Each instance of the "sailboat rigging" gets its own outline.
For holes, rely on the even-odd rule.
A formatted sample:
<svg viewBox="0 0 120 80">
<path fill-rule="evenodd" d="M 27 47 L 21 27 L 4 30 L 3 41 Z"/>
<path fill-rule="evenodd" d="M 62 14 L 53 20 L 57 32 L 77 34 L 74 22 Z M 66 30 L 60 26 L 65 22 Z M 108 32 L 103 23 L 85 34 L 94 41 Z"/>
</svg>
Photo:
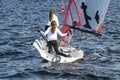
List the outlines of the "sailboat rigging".
<svg viewBox="0 0 120 80">
<path fill-rule="evenodd" d="M 91 34 L 97 36 L 101 36 L 100 32 L 102 29 L 105 17 L 106 14 L 110 3 L 110 0 L 70 0 L 68 6 L 66 13 L 66 14 L 63 25 L 62 30 L 63 33 L 70 32 L 68 31 L 72 29 L 76 30 Z M 65 38 L 61 38 L 64 40 L 65 40 Z"/>
</svg>

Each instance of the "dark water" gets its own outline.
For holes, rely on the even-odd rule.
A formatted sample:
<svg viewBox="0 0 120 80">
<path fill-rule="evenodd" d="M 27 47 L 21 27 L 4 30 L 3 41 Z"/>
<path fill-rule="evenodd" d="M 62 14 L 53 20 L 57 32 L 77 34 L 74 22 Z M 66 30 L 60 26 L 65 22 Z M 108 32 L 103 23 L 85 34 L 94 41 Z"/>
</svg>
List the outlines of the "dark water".
<svg viewBox="0 0 120 80">
<path fill-rule="evenodd" d="M 48 63 L 43 62 L 43 60 L 40 56 L 38 52 L 31 44 L 35 39 L 39 39 L 40 37 L 39 33 L 36 31 L 37 27 L 42 28 L 44 28 L 44 26 L 48 20 L 48 16 L 50 8 L 54 8 L 59 16 L 60 22 L 62 25 L 62 20 L 63 18 L 61 12 L 60 14 L 60 9 L 61 1 L 59 0 L 0 0 L 0 80 L 120 80 L 120 8 L 120 0 L 111 0 L 111 2 L 105 21 L 104 27 L 101 33 L 102 33 L 103 37 L 96 38 L 87 42 L 85 42 L 81 48 L 85 51 L 85 56 L 84 60 L 80 60 L 73 63 L 66 64 Z M 67 4 L 68 0 L 66 0 L 65 4 L 66 2 Z"/>
</svg>

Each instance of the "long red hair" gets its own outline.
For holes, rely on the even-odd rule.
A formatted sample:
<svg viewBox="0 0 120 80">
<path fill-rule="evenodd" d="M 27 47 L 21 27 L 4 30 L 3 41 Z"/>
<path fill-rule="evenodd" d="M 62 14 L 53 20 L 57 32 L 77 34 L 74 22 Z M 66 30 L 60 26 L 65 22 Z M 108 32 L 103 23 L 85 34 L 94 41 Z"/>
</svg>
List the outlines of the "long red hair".
<svg viewBox="0 0 120 80">
<path fill-rule="evenodd" d="M 52 21 L 51 23 L 52 29 L 51 27 L 51 32 L 54 33 L 57 26 L 56 21 Z"/>
</svg>

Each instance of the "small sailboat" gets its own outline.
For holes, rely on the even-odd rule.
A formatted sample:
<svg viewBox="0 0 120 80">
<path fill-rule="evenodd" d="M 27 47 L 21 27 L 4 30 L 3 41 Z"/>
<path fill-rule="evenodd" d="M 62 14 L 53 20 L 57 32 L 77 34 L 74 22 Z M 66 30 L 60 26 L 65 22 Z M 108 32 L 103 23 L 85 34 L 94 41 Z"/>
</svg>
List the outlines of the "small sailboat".
<svg viewBox="0 0 120 80">
<path fill-rule="evenodd" d="M 82 32 L 88 33 L 96 36 L 101 36 L 100 32 L 102 29 L 106 13 L 108 9 L 110 2 L 110 0 L 69 0 L 68 6 L 66 10 L 65 11 L 64 23 L 63 24 L 62 29 L 61 29 L 63 33 L 67 33 L 68 31 L 69 35 L 66 36 L 61 38 L 62 42 L 62 44 L 64 43 L 65 45 L 60 45 L 59 48 L 60 51 L 65 53 L 66 54 L 70 54 L 70 57 L 66 57 L 59 55 L 57 55 L 53 50 L 53 53 L 52 54 L 48 53 L 48 47 L 45 45 L 47 45 L 45 40 L 40 40 L 36 39 L 33 44 L 33 46 L 37 49 L 41 56 L 43 58 L 51 62 L 66 63 L 74 62 L 74 61 L 84 58 L 84 54 L 82 50 L 79 48 L 74 48 L 74 47 L 70 45 L 71 39 L 73 39 L 74 34 L 76 30 L 78 30 Z"/>
</svg>

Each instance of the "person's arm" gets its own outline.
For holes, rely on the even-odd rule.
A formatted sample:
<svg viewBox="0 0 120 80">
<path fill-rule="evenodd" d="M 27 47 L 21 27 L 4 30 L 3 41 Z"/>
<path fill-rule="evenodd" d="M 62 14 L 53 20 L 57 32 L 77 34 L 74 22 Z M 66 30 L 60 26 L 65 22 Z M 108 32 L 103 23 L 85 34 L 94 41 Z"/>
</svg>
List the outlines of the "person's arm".
<svg viewBox="0 0 120 80">
<path fill-rule="evenodd" d="M 45 31 L 51 26 L 47 25 L 45 27 Z"/>
<path fill-rule="evenodd" d="M 51 22 L 49 20 L 47 24 L 49 26 L 51 26 Z"/>
<path fill-rule="evenodd" d="M 45 32 L 41 31 L 40 32 L 44 35 L 46 36 L 48 33 L 50 28 L 48 28 Z"/>
<path fill-rule="evenodd" d="M 63 34 L 57 27 L 57 31 L 60 36 L 66 36 L 68 34 L 66 33 Z"/>
</svg>

